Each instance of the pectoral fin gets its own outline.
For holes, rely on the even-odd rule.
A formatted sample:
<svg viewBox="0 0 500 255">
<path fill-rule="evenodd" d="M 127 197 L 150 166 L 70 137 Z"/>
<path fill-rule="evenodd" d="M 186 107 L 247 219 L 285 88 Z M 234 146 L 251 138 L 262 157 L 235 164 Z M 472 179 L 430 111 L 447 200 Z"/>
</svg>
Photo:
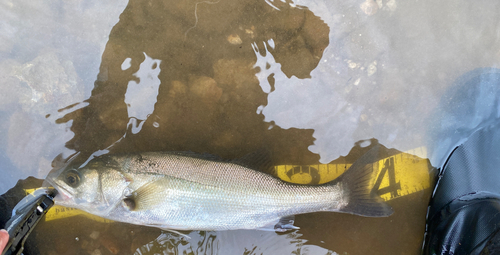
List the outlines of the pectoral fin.
<svg viewBox="0 0 500 255">
<path fill-rule="evenodd" d="M 169 180 L 165 179 L 159 179 L 142 186 L 123 198 L 122 203 L 124 207 L 131 211 L 137 211 L 146 210 L 154 208 L 165 199 L 165 194 Z"/>
</svg>

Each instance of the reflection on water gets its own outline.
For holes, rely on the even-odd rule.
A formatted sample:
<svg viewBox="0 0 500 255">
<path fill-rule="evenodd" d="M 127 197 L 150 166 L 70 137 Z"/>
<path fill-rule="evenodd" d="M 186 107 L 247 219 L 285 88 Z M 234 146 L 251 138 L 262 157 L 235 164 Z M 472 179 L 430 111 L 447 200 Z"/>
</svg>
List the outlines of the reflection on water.
<svg viewBox="0 0 500 255">
<path fill-rule="evenodd" d="M 145 59 L 140 65 L 139 71 L 133 75 L 137 78 L 139 82 L 131 81 L 128 84 L 124 101 L 127 106 L 128 118 L 130 119 L 129 124 L 132 134 L 137 134 L 141 129 L 144 122 L 154 110 L 154 105 L 155 105 L 159 87 L 161 82 L 158 78 L 160 71 L 159 65 L 162 60 L 156 60 L 151 58 L 144 53 Z M 131 59 L 126 59 L 122 65 L 122 70 L 128 69 L 129 67 L 124 68 L 124 64 L 128 63 L 126 61 Z"/>
<path fill-rule="evenodd" d="M 0 35 L 0 70 L 2 77 L 0 100 L 0 165 L 7 178 L 0 180 L 0 191 L 4 192 L 18 180 L 31 174 L 43 178 L 53 166 L 57 168 L 70 160 L 81 164 L 99 154 L 142 151 L 182 151 L 207 152 L 231 159 L 265 148 L 272 152 L 273 160 L 283 171 L 282 178 L 304 183 L 320 183 L 322 176 L 317 171 L 346 168 L 362 155 L 366 146 L 356 142 L 375 137 L 382 145 L 404 151 L 427 145 L 432 154 L 432 163 L 439 165 L 459 136 L 447 141 L 448 133 L 460 127 L 465 135 L 484 119 L 465 119 L 448 108 L 465 100 L 446 100 L 450 87 L 459 86 L 452 82 L 463 73 L 480 66 L 499 66 L 497 2 L 452 2 L 379 0 L 331 2 L 318 0 L 276 1 L 265 0 L 163 1 L 92 1 L 42 4 L 6 0 L 0 2 Z M 250 254 L 327 254 L 332 252 L 355 254 L 418 254 L 423 236 L 425 212 L 431 189 L 414 187 L 411 181 L 417 171 L 415 166 L 398 168 L 398 164 L 408 161 L 429 162 L 405 156 L 395 149 L 386 149 L 380 156 L 380 174 L 375 182 L 396 212 L 392 217 L 377 219 L 331 213 L 317 213 L 297 216 L 296 224 L 302 228 L 297 232 L 284 235 L 257 231 L 191 232 L 189 240 L 153 229 L 122 224 L 107 224 L 73 217 L 45 222 L 34 235 L 43 254 L 101 254 L 202 253 L 208 250 Z M 492 85 L 476 93 L 478 109 L 491 115 L 484 98 L 491 104 L 499 104 Z"/>
<path fill-rule="evenodd" d="M 74 134 L 68 130 L 70 125 L 55 125 L 53 118 L 46 119 L 47 115 L 54 116 L 58 110 L 71 104 L 80 102 L 88 96 L 96 75 L 105 43 L 102 39 L 107 39 L 111 28 L 118 20 L 118 16 L 127 4 L 119 0 L 112 0 L 97 4 L 89 2 L 54 3 L 36 3 L 25 0 L 17 1 L 1 0 L 0 5 L 0 72 L 2 76 L 0 99 L 0 135 L 1 157 L 2 177 L 0 181 L 0 192 L 4 193 L 15 184 L 17 180 L 31 175 L 43 178 L 51 168 L 52 159 L 62 152 L 71 152 L 63 146 Z"/>
<path fill-rule="evenodd" d="M 162 233 L 153 241 L 140 247 L 135 251 L 134 255 L 163 254 L 194 254 L 192 255 L 205 254 L 209 255 L 216 254 L 241 254 L 245 255 L 262 254 L 293 254 L 297 255 L 316 254 L 336 254 L 332 252 L 317 246 L 306 244 L 306 240 L 300 239 L 301 234 L 293 233 L 282 235 L 277 235 L 276 233 L 259 231 L 258 235 L 253 235 L 245 233 L 250 231 L 226 231 L 224 232 L 191 232 L 187 237 L 180 237 L 177 235 L 169 233 Z M 233 245 L 238 242 L 237 246 Z"/>
<path fill-rule="evenodd" d="M 241 230 L 216 232 L 212 231 L 192 231 L 181 235 L 156 229 L 120 223 L 105 223 L 98 224 L 90 219 L 78 217 L 61 219 L 50 222 L 41 222 L 39 228 L 45 231 L 43 236 L 39 230 L 35 233 L 40 254 L 168 254 L 190 254 L 194 255 L 215 254 L 243 254 L 247 255 L 260 254 L 339 254 L 316 245 L 309 244 L 298 231 L 281 234 L 267 231 Z M 53 233 L 49 231 L 61 232 L 61 228 L 65 228 L 64 233 Z"/>
</svg>

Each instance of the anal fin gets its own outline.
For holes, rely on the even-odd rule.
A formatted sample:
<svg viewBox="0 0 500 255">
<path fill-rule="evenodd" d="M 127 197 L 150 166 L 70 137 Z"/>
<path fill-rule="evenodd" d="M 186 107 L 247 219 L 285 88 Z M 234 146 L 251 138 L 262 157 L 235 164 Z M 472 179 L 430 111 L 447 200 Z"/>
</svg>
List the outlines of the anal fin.
<svg viewBox="0 0 500 255">
<path fill-rule="evenodd" d="M 258 229 L 258 230 L 269 231 L 273 231 L 282 233 L 283 232 L 288 232 L 286 231 L 301 229 L 298 227 L 293 225 L 294 223 L 295 217 L 296 216 L 293 215 L 289 216 L 281 217 L 277 223 L 272 223 L 263 227 L 259 228 Z"/>
</svg>

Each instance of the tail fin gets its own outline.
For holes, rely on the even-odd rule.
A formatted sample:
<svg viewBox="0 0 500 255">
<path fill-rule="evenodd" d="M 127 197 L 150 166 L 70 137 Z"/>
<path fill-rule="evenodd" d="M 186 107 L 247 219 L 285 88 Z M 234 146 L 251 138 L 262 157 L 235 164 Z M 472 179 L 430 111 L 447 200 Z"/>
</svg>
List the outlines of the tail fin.
<svg viewBox="0 0 500 255">
<path fill-rule="evenodd" d="M 373 173 L 372 164 L 377 158 L 380 146 L 378 145 L 371 149 L 351 166 L 340 178 L 339 182 L 341 182 L 343 187 L 346 192 L 346 196 L 349 200 L 347 205 L 338 211 L 368 217 L 385 217 L 390 215 L 394 212 L 391 207 L 370 188 L 370 181 L 372 178 Z"/>
</svg>

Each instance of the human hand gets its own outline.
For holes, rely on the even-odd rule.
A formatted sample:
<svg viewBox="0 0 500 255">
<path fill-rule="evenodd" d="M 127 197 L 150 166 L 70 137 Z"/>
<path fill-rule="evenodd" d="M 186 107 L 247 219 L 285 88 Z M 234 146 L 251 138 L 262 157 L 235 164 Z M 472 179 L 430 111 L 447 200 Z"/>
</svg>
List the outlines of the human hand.
<svg viewBox="0 0 500 255">
<path fill-rule="evenodd" d="M 2 253 L 5 247 L 9 240 L 9 235 L 7 231 L 3 229 L 1 229 L 0 232 L 0 253 Z"/>
</svg>

